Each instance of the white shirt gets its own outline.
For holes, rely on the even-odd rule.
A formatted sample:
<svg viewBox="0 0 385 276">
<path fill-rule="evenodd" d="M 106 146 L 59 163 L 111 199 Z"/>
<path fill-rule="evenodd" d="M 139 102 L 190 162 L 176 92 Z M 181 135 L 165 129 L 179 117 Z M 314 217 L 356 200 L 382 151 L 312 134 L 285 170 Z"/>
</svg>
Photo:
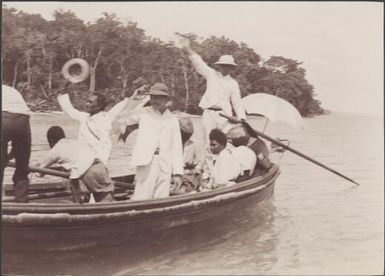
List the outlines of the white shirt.
<svg viewBox="0 0 385 276">
<path fill-rule="evenodd" d="M 96 155 L 92 148 L 88 144 L 84 142 L 71 139 L 64 139 L 59 140 L 55 146 L 51 149 L 49 151 L 42 162 L 41 167 L 49 167 L 54 164 L 57 164 L 61 167 L 70 172 L 70 179 L 78 179 L 91 167 L 94 162 Z"/>
<path fill-rule="evenodd" d="M 78 139 L 87 143 L 94 149 L 99 159 L 106 165 L 112 148 L 112 143 L 110 135 L 112 124 L 120 112 L 124 110 L 130 99 L 127 98 L 117 104 L 108 111 L 102 111 L 92 116 L 88 113 L 79 111 L 74 108 L 71 104 L 68 93 L 63 95 L 59 95 L 57 99 L 63 111 L 72 118 L 80 122 L 79 136 Z"/>
<path fill-rule="evenodd" d="M 153 109 L 151 105 L 141 109 L 141 112 L 134 114 L 126 120 L 126 124 L 129 125 L 138 123 L 139 125 L 138 131 L 131 159 L 132 165 L 137 166 L 144 166 L 150 164 L 156 150 L 158 149 L 159 151 L 160 162 L 162 171 L 175 174 L 183 174 L 183 166 L 184 168 L 182 145 L 179 121 L 167 108 L 163 114 Z"/>
<path fill-rule="evenodd" d="M 249 170 L 251 175 L 254 171 L 256 164 L 257 160 L 256 155 L 251 149 L 245 146 L 240 146 L 236 147 L 233 147 L 231 151 L 234 158 L 239 161 L 240 165 L 241 165 L 242 171 Z"/>
<path fill-rule="evenodd" d="M 6 85 L 2 85 L 2 111 L 21 114 L 29 115 L 30 110 L 27 105 L 19 91 L 18 91 L 12 87 Z"/>
<path fill-rule="evenodd" d="M 212 107 L 217 107 L 222 108 L 223 113 L 229 116 L 232 116 L 232 105 L 233 107 L 238 119 L 246 119 L 245 112 L 241 104 L 241 98 L 239 86 L 236 80 L 235 80 L 229 75 L 224 76 L 219 72 L 208 66 L 202 59 L 198 54 L 194 53 L 189 56 L 192 63 L 197 72 L 205 78 L 207 82 L 207 87 L 205 92 L 200 101 L 199 105 L 202 109 L 206 109 Z"/>
<path fill-rule="evenodd" d="M 241 163 L 233 157 L 232 153 L 232 149 L 227 147 L 219 153 L 214 165 L 211 176 L 212 180 L 215 185 L 225 185 L 234 180 L 242 173 Z"/>
</svg>

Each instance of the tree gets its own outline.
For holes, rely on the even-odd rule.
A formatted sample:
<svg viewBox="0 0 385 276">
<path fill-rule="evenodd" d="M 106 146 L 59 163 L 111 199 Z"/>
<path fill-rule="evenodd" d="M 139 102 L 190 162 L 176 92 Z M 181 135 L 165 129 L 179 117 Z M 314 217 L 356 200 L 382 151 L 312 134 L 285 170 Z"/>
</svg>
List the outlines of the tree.
<svg viewBox="0 0 385 276">
<path fill-rule="evenodd" d="M 90 84 L 89 91 L 95 91 L 96 81 L 96 71 L 99 65 L 102 61 L 106 61 L 108 56 L 110 56 L 118 47 L 124 43 L 124 29 L 122 26 L 121 22 L 117 19 L 115 14 L 103 13 L 103 17 L 96 20 L 95 24 L 88 24 L 87 27 L 85 39 L 85 55 L 90 65 Z"/>
<path fill-rule="evenodd" d="M 74 84 L 78 100 L 74 103 L 79 109 L 86 101 L 89 94 L 81 92 L 108 89 L 109 98 L 114 99 L 125 94 L 127 89 L 133 89 L 135 79 L 144 78 L 150 83 L 163 82 L 170 88 L 175 100 L 174 108 L 197 114 L 202 113 L 198 105 L 206 87 L 206 80 L 196 72 L 187 56 L 171 42 L 165 42 L 159 39 L 146 35 L 136 22 L 128 21 L 123 24 L 114 14 L 104 13 L 95 21 L 86 24 L 69 10 L 58 10 L 54 12 L 54 20 L 47 21 L 38 14 L 28 14 L 3 5 L 2 16 L 3 35 L 2 40 L 2 57 L 3 79 L 22 90 L 28 100 L 39 103 L 44 100 L 47 104 L 44 108 L 55 108 L 57 104 L 55 98 L 55 90 L 64 81 L 60 71 L 65 62 L 74 57 L 86 59 L 90 66 L 89 84 L 84 83 Z M 229 54 L 233 56 L 238 66 L 234 75 L 238 82 L 243 96 L 252 93 L 269 93 L 283 98 L 295 105 L 304 117 L 323 113 L 320 102 L 315 97 L 313 86 L 306 79 L 306 72 L 299 61 L 279 56 L 270 57 L 267 61 L 262 61 L 259 55 L 245 43 L 235 41 L 229 38 L 212 36 L 204 38 L 192 33 L 188 33 L 192 46 L 202 57 L 209 66 L 215 67 L 215 63 L 221 55 Z M 36 105 L 36 109 L 41 107 Z"/>
</svg>

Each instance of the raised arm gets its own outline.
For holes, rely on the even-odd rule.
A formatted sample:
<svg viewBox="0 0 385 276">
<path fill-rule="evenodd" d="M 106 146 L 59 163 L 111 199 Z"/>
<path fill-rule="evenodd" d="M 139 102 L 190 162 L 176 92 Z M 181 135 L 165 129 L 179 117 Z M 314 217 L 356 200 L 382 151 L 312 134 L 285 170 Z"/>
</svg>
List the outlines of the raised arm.
<svg viewBox="0 0 385 276">
<path fill-rule="evenodd" d="M 121 112 L 123 112 L 126 107 L 127 107 L 129 102 L 129 98 L 126 97 L 126 98 L 121 101 L 112 107 L 108 112 L 108 114 L 111 119 L 111 120 L 115 120 Z"/>
<path fill-rule="evenodd" d="M 203 60 L 191 47 L 191 45 L 189 39 L 180 35 L 178 35 L 179 38 L 179 42 L 184 50 L 188 53 L 190 61 L 192 62 L 193 66 L 197 72 L 207 79 L 208 78 L 210 74 L 214 72 L 214 69 L 213 69 L 206 64 Z"/>
<path fill-rule="evenodd" d="M 80 121 L 81 120 L 88 116 L 88 114 L 84 112 L 82 112 L 74 108 L 71 102 L 68 94 L 62 94 L 57 97 L 58 102 L 63 112 L 72 118 L 72 119 Z"/>
<path fill-rule="evenodd" d="M 144 106 L 150 99 L 149 95 L 145 96 L 141 94 L 145 92 L 146 88 L 144 84 L 143 86 L 135 90 L 132 96 L 128 97 L 125 98 L 125 99 L 118 103 L 108 111 L 108 113 L 111 119 L 114 120 L 120 115 L 128 115 L 122 113 L 126 111 L 126 113 L 130 112 L 137 109 L 138 110 Z M 131 110 L 125 110 L 126 108 Z"/>
</svg>

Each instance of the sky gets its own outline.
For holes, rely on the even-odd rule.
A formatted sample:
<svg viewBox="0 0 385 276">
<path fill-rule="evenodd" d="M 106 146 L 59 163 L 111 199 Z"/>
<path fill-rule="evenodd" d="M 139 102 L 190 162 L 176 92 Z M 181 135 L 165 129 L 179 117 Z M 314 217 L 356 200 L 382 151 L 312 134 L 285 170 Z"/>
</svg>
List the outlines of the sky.
<svg viewBox="0 0 385 276">
<path fill-rule="evenodd" d="M 174 32 L 187 33 L 191 32 L 205 38 L 211 35 L 227 37 L 238 42 L 244 42 L 266 60 L 271 56 L 281 56 L 303 62 L 302 66 L 306 71 L 306 78 L 314 87 L 316 98 L 321 101 L 324 108 L 334 111 L 380 115 L 384 113 L 384 56 L 383 3 L 379 2 L 222 2 L 10 2 L 2 1 L 9 7 L 14 7 L 25 12 L 41 14 L 46 20 L 51 20 L 53 12 L 58 9 L 70 10 L 85 22 L 91 22 L 100 17 L 102 12 L 115 13 L 122 21 L 129 20 L 137 22 L 139 27 L 145 30 L 146 34 L 164 40 L 175 40 Z"/>
</svg>

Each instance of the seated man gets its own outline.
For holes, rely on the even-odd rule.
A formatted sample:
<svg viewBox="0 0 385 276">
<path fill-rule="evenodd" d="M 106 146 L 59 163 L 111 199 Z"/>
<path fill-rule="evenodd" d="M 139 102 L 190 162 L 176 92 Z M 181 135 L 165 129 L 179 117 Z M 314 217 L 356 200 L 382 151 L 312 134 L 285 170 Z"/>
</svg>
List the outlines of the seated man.
<svg viewBox="0 0 385 276">
<path fill-rule="evenodd" d="M 189 192 L 198 188 L 199 184 L 199 180 L 198 176 L 200 173 L 198 164 L 201 159 L 200 151 L 195 142 L 191 138 L 194 131 L 193 124 L 189 117 L 179 118 L 183 150 L 184 174 L 182 180 L 182 187 L 176 187 L 176 189 L 181 189 L 185 192 Z"/>
<path fill-rule="evenodd" d="M 195 142 L 191 139 L 191 137 L 194 131 L 193 125 L 191 119 L 187 117 L 179 119 L 181 134 L 182 141 L 183 151 L 184 166 L 185 174 L 192 174 L 194 168 L 195 168 L 199 161 L 199 151 L 197 147 Z"/>
<path fill-rule="evenodd" d="M 113 195 L 114 185 L 108 174 L 108 169 L 100 160 L 96 158 L 96 152 L 86 142 L 70 139 L 66 139 L 63 129 L 58 126 L 53 126 L 48 129 L 47 134 L 48 143 L 51 148 L 43 160 L 39 163 L 37 165 L 41 167 L 49 167 L 52 165 L 57 164 L 70 173 L 70 179 L 71 189 L 75 189 L 74 196 L 75 196 L 74 201 L 77 202 L 82 203 L 82 199 L 78 198 L 79 194 L 79 179 L 83 182 L 89 192 L 93 194 L 96 202 L 105 201 L 114 201 Z"/>
<path fill-rule="evenodd" d="M 247 146 L 250 140 L 250 136 L 245 128 L 241 125 L 237 125 L 232 128 L 227 134 L 229 141 L 234 147 L 232 150 L 232 154 L 235 159 L 238 160 L 241 165 L 242 170 L 241 171 L 241 175 L 237 178 L 237 182 L 239 182 L 250 178 L 253 174 L 256 166 L 257 160 L 256 154 L 249 148 Z"/>
<path fill-rule="evenodd" d="M 272 164 L 269 158 L 269 150 L 266 145 L 261 139 L 257 138 L 255 138 L 257 139 L 248 146 L 252 151 L 254 151 L 257 157 L 257 162 L 253 176 L 257 176 L 261 175 L 265 173 L 269 170 L 272 165 Z"/>
<path fill-rule="evenodd" d="M 235 181 L 242 171 L 240 162 L 233 157 L 232 152 L 231 146 L 226 147 L 227 143 L 227 137 L 221 130 L 217 129 L 213 129 L 209 134 L 210 144 L 210 151 L 212 155 L 206 154 L 205 160 L 204 160 L 202 177 L 203 181 L 201 190 L 210 189 L 227 186 Z"/>
</svg>

